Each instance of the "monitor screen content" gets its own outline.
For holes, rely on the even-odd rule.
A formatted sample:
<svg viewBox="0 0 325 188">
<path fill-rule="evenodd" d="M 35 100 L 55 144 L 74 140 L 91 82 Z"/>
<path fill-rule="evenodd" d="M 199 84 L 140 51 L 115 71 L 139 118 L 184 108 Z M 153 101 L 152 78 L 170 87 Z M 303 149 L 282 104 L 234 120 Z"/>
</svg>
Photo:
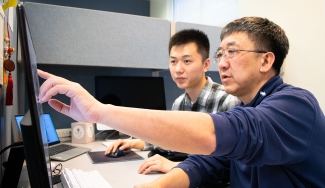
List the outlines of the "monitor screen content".
<svg viewBox="0 0 325 188">
<path fill-rule="evenodd" d="M 20 44 L 18 50 L 21 54 L 22 59 L 21 66 L 23 70 L 23 73 L 26 77 L 26 86 L 29 109 L 22 120 L 20 122 L 25 154 L 30 185 L 34 188 L 35 187 L 45 188 L 52 187 L 52 178 L 48 146 L 48 141 L 42 107 L 38 101 L 39 89 L 39 78 L 37 72 L 37 67 L 36 56 L 26 17 L 24 8 L 22 4 L 17 6 L 17 20 L 19 40 Z"/>
<path fill-rule="evenodd" d="M 21 128 L 20 123 L 24 116 L 25 115 L 17 115 L 16 114 L 15 119 L 19 132 L 21 133 Z"/>
<path fill-rule="evenodd" d="M 59 143 L 59 138 L 57 133 L 56 132 L 55 127 L 54 125 L 51 117 L 50 114 L 46 113 L 43 114 L 44 119 L 44 123 L 46 128 L 46 133 L 48 141 L 48 144 L 51 145 L 55 143 Z"/>
</svg>

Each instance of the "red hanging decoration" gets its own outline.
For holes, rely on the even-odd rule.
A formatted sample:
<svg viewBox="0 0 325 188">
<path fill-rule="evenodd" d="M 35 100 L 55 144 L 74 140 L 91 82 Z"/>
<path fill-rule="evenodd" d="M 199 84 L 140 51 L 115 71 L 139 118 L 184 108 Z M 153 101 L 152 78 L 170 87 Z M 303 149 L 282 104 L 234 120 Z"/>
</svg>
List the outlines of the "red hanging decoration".
<svg viewBox="0 0 325 188">
<path fill-rule="evenodd" d="M 7 33 L 5 33 L 6 37 L 5 35 L 4 40 L 7 46 L 4 50 L 4 55 L 3 68 L 5 69 L 4 71 L 9 71 L 7 83 L 6 98 L 6 106 L 9 106 L 13 105 L 13 85 L 14 87 L 13 78 L 12 80 L 11 72 L 15 70 L 15 64 L 10 58 L 15 51 L 15 49 L 10 46 L 10 35 L 9 26 L 8 21 L 6 25 L 7 27 Z"/>
<path fill-rule="evenodd" d="M 4 105 L 8 106 L 13 105 L 13 81 L 11 73 L 9 73 L 8 78 L 7 88 L 6 93 L 6 104 Z"/>
<path fill-rule="evenodd" d="M 10 59 L 12 55 L 15 51 L 15 49 L 10 46 L 10 33 L 8 23 L 8 21 L 6 25 L 7 27 L 7 31 L 6 36 L 4 39 L 4 40 L 7 45 L 7 46 L 4 51 L 4 59 L 3 66 L 5 70 L 9 72 L 8 76 L 6 92 L 6 106 L 10 106 L 13 105 L 13 81 L 12 77 L 11 72 L 15 70 L 15 63 Z"/>
</svg>

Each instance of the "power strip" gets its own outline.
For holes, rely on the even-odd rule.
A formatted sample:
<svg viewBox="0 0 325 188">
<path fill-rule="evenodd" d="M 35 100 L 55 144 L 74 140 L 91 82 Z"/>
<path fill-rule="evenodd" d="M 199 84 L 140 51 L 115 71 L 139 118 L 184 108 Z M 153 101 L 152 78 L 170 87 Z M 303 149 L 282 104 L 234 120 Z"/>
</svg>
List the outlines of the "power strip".
<svg viewBox="0 0 325 188">
<path fill-rule="evenodd" d="M 68 128 L 64 129 L 57 129 L 56 131 L 59 137 L 60 138 L 67 137 L 71 137 L 71 128 Z"/>
</svg>

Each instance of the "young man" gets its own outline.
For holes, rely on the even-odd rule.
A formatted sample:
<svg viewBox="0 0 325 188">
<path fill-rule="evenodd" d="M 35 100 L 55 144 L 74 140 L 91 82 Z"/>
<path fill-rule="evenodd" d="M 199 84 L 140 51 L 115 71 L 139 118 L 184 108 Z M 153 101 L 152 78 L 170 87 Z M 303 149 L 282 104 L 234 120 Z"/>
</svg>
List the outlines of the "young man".
<svg viewBox="0 0 325 188">
<path fill-rule="evenodd" d="M 194 155 L 155 181 L 145 185 L 139 185 L 135 187 L 196 187 L 220 178 L 225 168 L 230 168 L 230 187 L 325 187 L 325 165 L 324 161 L 325 153 L 325 117 L 315 97 L 308 91 L 284 83 L 278 75 L 289 48 L 289 42 L 282 28 L 267 19 L 256 17 L 244 17 L 230 23 L 223 28 L 221 35 L 221 43 L 216 55 L 221 79 L 227 93 L 233 94 L 241 99 L 242 103 L 228 111 L 209 114 L 195 112 L 175 111 L 158 111 L 118 107 L 99 103 L 85 90 L 78 84 L 39 70 L 40 77 L 47 79 L 42 85 L 39 97 L 41 102 L 48 102 L 55 110 L 72 117 L 78 121 L 107 123 L 118 130 L 150 142 L 168 149 L 190 153 L 201 154 L 209 156 Z M 61 102 L 50 98 L 59 93 L 64 94 L 72 99 L 69 106 Z"/>
<path fill-rule="evenodd" d="M 210 47 L 209 40 L 206 34 L 201 31 L 192 29 L 187 29 L 178 32 L 169 40 L 169 54 L 170 52 L 169 67 L 170 73 L 172 78 L 179 88 L 184 89 L 185 93 L 178 97 L 173 103 L 172 110 L 187 111 L 194 111 L 212 113 L 227 111 L 239 103 L 239 99 L 226 93 L 222 85 L 214 82 L 204 74 L 208 71 L 210 64 L 209 51 Z M 166 159 L 159 155 L 156 155 L 146 160 L 144 164 L 140 167 L 139 172 L 146 174 L 154 170 L 163 172 L 167 172 L 179 163 L 177 162 L 173 162 Z M 153 149 L 153 145 L 140 140 L 132 141 L 119 139 L 107 148 L 105 154 L 116 151 L 117 149 L 126 150 L 134 148 L 144 150 L 149 150 Z"/>
</svg>

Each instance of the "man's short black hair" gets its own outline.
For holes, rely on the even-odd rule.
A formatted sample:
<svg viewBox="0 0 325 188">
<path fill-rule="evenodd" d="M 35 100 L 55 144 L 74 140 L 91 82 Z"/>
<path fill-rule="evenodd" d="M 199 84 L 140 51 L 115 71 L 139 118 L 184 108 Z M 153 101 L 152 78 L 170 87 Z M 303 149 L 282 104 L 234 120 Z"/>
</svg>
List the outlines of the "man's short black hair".
<svg viewBox="0 0 325 188">
<path fill-rule="evenodd" d="M 202 61 L 205 61 L 209 56 L 210 45 L 209 40 L 206 34 L 203 32 L 199 30 L 193 29 L 185 29 L 178 32 L 174 35 L 172 37 L 169 42 L 169 54 L 170 52 L 170 51 L 173 46 L 177 46 L 184 45 L 190 43 L 195 43 L 197 47 L 197 51 L 202 57 Z"/>
</svg>

